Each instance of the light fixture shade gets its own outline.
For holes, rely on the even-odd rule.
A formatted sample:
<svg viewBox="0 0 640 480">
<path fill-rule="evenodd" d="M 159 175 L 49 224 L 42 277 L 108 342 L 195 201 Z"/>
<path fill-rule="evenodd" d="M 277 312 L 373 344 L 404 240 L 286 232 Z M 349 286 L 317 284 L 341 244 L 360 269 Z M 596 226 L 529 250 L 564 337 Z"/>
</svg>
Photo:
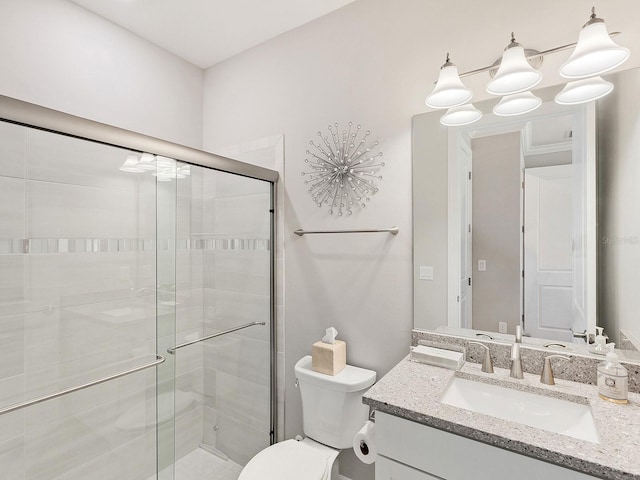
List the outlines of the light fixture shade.
<svg viewBox="0 0 640 480">
<path fill-rule="evenodd" d="M 447 54 L 447 60 L 440 70 L 438 81 L 433 91 L 427 97 L 425 101 L 426 105 L 432 108 L 443 109 L 461 105 L 470 101 L 473 95 L 471 90 L 464 85 L 460 79 L 457 67 L 449 61 L 449 58 Z"/>
<path fill-rule="evenodd" d="M 487 92 L 493 95 L 509 95 L 529 90 L 538 84 L 542 79 L 542 74 L 530 65 L 525 55 L 524 48 L 512 38 L 512 41 L 503 54 L 501 62 L 497 72 L 493 79 L 488 83 L 486 88 Z"/>
<path fill-rule="evenodd" d="M 618 45 L 610 38 L 603 20 L 594 17 L 581 29 L 577 44 L 569 59 L 560 67 L 560 74 L 566 78 L 581 78 L 598 75 L 613 69 L 625 62 L 630 54 L 628 49 Z"/>
<path fill-rule="evenodd" d="M 139 158 L 133 154 L 129 154 L 126 158 L 124 162 L 119 169 L 120 170 L 125 172 L 136 173 L 141 173 L 146 171 L 138 166 L 139 162 Z"/>
<path fill-rule="evenodd" d="M 443 125 L 453 127 L 467 125 L 478 121 L 482 116 L 482 112 L 477 109 L 471 104 L 466 104 L 464 105 L 450 108 L 440 119 L 440 123 Z"/>
<path fill-rule="evenodd" d="M 584 103 L 598 99 L 608 95 L 614 88 L 613 84 L 598 76 L 567 83 L 561 92 L 556 95 L 555 102 L 564 105 L 572 105 Z"/>
<path fill-rule="evenodd" d="M 149 153 L 143 153 L 139 161 L 137 166 L 144 170 L 151 171 L 156 170 L 155 156 Z"/>
<path fill-rule="evenodd" d="M 542 100 L 529 91 L 527 91 L 503 97 L 499 103 L 493 108 L 493 113 L 499 116 L 509 116 L 518 115 L 530 112 L 538 108 L 542 104 Z"/>
</svg>

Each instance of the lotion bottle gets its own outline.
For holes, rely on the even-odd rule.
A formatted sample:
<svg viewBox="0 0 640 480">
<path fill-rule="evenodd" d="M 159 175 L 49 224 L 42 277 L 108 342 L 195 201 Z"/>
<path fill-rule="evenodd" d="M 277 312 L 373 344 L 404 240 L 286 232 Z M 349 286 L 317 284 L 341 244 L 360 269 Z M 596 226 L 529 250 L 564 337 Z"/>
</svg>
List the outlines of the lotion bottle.
<svg viewBox="0 0 640 480">
<path fill-rule="evenodd" d="M 604 399 L 615 403 L 624 404 L 628 403 L 628 371 L 618 362 L 618 357 L 614 350 L 615 343 L 609 343 L 607 346 L 609 350 L 604 361 L 599 364 L 597 368 L 597 383 L 599 396 Z"/>
</svg>

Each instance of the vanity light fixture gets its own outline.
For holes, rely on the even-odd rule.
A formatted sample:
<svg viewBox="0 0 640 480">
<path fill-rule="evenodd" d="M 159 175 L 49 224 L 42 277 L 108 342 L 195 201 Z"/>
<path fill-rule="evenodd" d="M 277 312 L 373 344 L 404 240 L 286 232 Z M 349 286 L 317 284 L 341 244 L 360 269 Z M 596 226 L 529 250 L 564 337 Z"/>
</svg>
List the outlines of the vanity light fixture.
<svg viewBox="0 0 640 480">
<path fill-rule="evenodd" d="M 599 76 L 589 78 L 570 82 L 565 85 L 563 90 L 556 95 L 555 102 L 562 105 L 572 105 L 584 103 L 601 98 L 609 94 L 614 88 L 613 84 L 604 80 Z"/>
<path fill-rule="evenodd" d="M 493 113 L 499 116 L 513 116 L 528 113 L 538 108 L 542 104 L 542 100 L 529 91 L 519 93 L 505 96 L 504 96 L 498 104 L 493 109 Z"/>
<path fill-rule="evenodd" d="M 485 88 L 489 94 L 505 96 L 492 111 L 497 115 L 507 116 L 527 113 L 539 107 L 542 102 L 530 92 L 530 89 L 539 84 L 543 74 L 537 70 L 545 55 L 575 48 L 570 57 L 561 67 L 560 74 L 566 78 L 577 79 L 568 83 L 555 99 L 558 104 L 576 104 L 589 102 L 605 96 L 613 90 L 613 85 L 596 76 L 618 67 L 627 60 L 630 54 L 629 49 L 618 45 L 611 39 L 621 32 L 608 33 L 604 21 L 596 16 L 594 7 L 590 18 L 579 34 L 578 42 L 564 45 L 543 51 L 524 49 L 516 40 L 512 32 L 511 39 L 501 58 L 492 65 L 461 73 L 447 55 L 445 64 L 441 67 L 439 77 L 434 89 L 426 99 L 427 106 L 438 109 L 450 109 L 441 119 L 442 124 L 448 126 L 460 126 L 479 120 L 482 114 L 469 103 L 473 93 L 463 83 L 461 78 L 489 71 L 493 76 Z"/>
<path fill-rule="evenodd" d="M 597 17 L 593 6 L 590 19 L 581 29 L 576 47 L 570 57 L 560 68 L 560 74 L 566 78 L 583 78 L 598 75 L 613 69 L 625 62 L 630 54 L 629 49 L 618 45 L 613 41 L 608 33 L 603 19 Z"/>
<path fill-rule="evenodd" d="M 427 97 L 425 101 L 426 105 L 430 107 L 440 109 L 449 108 L 465 104 L 471 100 L 473 94 L 471 90 L 462 83 L 459 76 L 457 66 L 450 61 L 449 53 L 447 53 L 445 63 L 441 66 L 438 80 L 434 89 Z"/>
<path fill-rule="evenodd" d="M 482 112 L 469 103 L 467 104 L 451 108 L 441 117 L 440 122 L 443 125 L 453 127 L 467 125 L 478 121 L 482 116 Z"/>
<path fill-rule="evenodd" d="M 521 44 L 517 42 L 512 31 L 510 43 L 505 49 L 497 72 L 493 79 L 488 83 L 486 88 L 487 92 L 493 95 L 509 95 L 527 91 L 539 84 L 542 79 L 542 74 L 530 64 L 525 54 L 525 51 Z"/>
</svg>

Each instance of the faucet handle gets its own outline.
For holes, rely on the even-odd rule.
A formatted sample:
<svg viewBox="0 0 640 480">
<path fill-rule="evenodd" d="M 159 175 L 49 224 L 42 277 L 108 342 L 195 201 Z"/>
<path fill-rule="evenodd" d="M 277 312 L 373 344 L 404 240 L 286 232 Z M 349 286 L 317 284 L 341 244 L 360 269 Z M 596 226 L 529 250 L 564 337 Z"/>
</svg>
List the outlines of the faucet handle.
<svg viewBox="0 0 640 480">
<path fill-rule="evenodd" d="M 479 345 L 485 349 L 485 355 L 482 363 L 482 367 L 481 371 L 487 373 L 494 373 L 493 364 L 490 353 L 490 348 L 482 343 L 470 341 L 468 345 Z"/>
<path fill-rule="evenodd" d="M 563 355 L 553 354 L 555 355 L 549 355 L 544 358 L 544 363 L 540 379 L 540 382 L 547 385 L 555 385 L 554 377 L 551 365 L 550 358 L 560 358 L 566 360 L 571 360 L 571 358 Z"/>
</svg>

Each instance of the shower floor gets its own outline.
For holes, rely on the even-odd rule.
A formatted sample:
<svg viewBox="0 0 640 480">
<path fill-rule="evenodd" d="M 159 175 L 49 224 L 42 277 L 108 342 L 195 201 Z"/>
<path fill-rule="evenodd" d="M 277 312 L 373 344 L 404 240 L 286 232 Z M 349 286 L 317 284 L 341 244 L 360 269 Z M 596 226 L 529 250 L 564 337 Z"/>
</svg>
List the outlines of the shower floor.
<svg viewBox="0 0 640 480">
<path fill-rule="evenodd" d="M 240 474 L 242 467 L 231 460 L 224 460 L 208 452 L 201 448 L 197 449 L 186 455 L 176 462 L 175 469 L 175 480 L 237 480 Z M 147 480 L 156 480 L 154 476 Z"/>
</svg>

